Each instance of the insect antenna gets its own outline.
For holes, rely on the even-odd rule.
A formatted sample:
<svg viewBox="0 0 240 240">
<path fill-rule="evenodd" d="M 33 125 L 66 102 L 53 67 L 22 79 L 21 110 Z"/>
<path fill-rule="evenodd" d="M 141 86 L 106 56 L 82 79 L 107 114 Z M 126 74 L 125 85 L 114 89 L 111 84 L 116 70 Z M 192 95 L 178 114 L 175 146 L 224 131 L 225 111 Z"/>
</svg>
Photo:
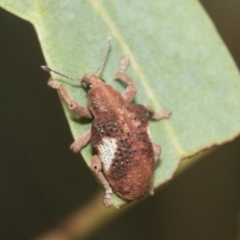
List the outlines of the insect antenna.
<svg viewBox="0 0 240 240">
<path fill-rule="evenodd" d="M 75 80 L 73 81 L 78 81 L 78 79 L 76 78 L 70 77 L 64 74 L 52 69 L 47 66 L 41 66 L 42 69 L 48 72 L 53 72 L 68 79 Z"/>
<path fill-rule="evenodd" d="M 98 68 L 96 72 L 95 73 L 95 74 L 98 78 L 101 73 L 103 69 L 106 62 L 107 58 L 108 57 L 111 46 L 111 40 L 112 40 L 111 36 L 108 36 L 107 40 L 107 44 L 102 56 L 99 67 Z"/>
<path fill-rule="evenodd" d="M 101 73 L 103 69 L 107 59 L 111 46 L 111 40 L 112 40 L 111 36 L 108 36 L 107 41 L 107 45 L 104 51 L 101 59 L 100 64 L 96 72 L 95 73 L 96 76 L 98 77 Z M 42 69 L 48 72 L 53 72 L 68 79 L 75 80 L 73 81 L 78 81 L 79 79 L 68 76 L 55 70 L 50 68 L 51 67 L 45 66 L 41 66 Z"/>
</svg>

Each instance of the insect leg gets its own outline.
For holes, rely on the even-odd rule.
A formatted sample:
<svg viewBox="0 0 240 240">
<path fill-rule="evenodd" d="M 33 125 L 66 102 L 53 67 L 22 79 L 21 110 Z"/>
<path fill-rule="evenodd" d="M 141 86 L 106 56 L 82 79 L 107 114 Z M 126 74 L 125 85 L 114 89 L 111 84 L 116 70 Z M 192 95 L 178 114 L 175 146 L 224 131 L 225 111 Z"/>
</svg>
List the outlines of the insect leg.
<svg viewBox="0 0 240 240">
<path fill-rule="evenodd" d="M 171 111 L 165 109 L 163 110 L 159 113 L 155 113 L 155 111 L 151 108 L 153 107 L 147 106 L 146 107 L 149 114 L 150 119 L 157 120 L 166 119 L 170 118 L 171 112 Z"/>
<path fill-rule="evenodd" d="M 128 85 L 125 91 L 122 95 L 128 102 L 131 102 L 135 95 L 136 95 L 137 91 L 137 89 L 134 82 L 125 72 L 126 69 L 129 63 L 129 61 L 128 57 L 122 57 L 120 60 L 119 64 L 119 68 L 115 76 L 115 78 L 124 82 L 128 84 Z"/>
<path fill-rule="evenodd" d="M 48 85 L 53 88 L 58 90 L 60 93 L 65 102 L 68 104 L 69 109 L 78 115 L 84 118 L 89 118 L 91 119 L 92 117 L 89 111 L 84 107 L 73 100 L 71 98 L 68 94 L 66 88 L 61 84 L 60 84 L 56 81 L 51 78 L 50 78 L 48 82 Z"/>
<path fill-rule="evenodd" d="M 83 134 L 79 137 L 70 145 L 70 149 L 74 152 L 76 153 L 80 151 L 85 145 L 87 145 L 91 138 L 91 130 L 89 130 Z"/>
<path fill-rule="evenodd" d="M 96 154 L 92 159 L 91 163 L 91 167 L 96 176 L 101 183 L 105 189 L 105 194 L 104 201 L 103 201 L 105 206 L 108 207 L 112 206 L 111 205 L 111 196 L 113 193 L 113 192 L 108 182 L 103 174 L 102 169 L 102 164 L 98 156 Z"/>
<path fill-rule="evenodd" d="M 159 158 L 161 154 L 161 150 L 162 152 L 160 145 L 158 145 L 154 143 L 151 144 L 153 144 L 154 156 L 155 161 L 156 163 Z"/>
<path fill-rule="evenodd" d="M 155 163 L 157 162 L 160 156 L 162 151 L 160 145 L 158 145 L 154 143 L 152 143 L 154 152 L 154 157 Z M 149 194 L 152 195 L 154 195 L 154 188 L 152 184 L 150 187 L 150 189 Z"/>
</svg>

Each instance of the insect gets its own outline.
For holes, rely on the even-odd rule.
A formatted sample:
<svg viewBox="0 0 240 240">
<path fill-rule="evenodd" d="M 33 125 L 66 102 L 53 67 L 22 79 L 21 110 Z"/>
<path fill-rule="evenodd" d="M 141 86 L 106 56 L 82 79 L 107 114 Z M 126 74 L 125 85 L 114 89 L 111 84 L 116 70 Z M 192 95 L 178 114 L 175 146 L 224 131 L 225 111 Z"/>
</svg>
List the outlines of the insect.
<svg viewBox="0 0 240 240">
<path fill-rule="evenodd" d="M 99 67 L 95 73 L 85 75 L 80 79 L 71 78 L 46 66 L 41 67 L 46 71 L 53 72 L 67 78 L 75 80 L 79 80 L 87 92 L 88 107 L 86 108 L 73 100 L 69 95 L 64 86 L 58 82 L 50 78 L 48 84 L 52 88 L 57 89 L 71 111 L 83 118 L 93 119 L 91 129 L 84 133 L 71 144 L 70 148 L 77 153 L 86 145 L 91 142 L 96 152 L 91 161 L 91 169 L 105 189 L 104 205 L 107 207 L 111 206 L 111 196 L 113 192 L 124 199 L 128 201 L 136 200 L 141 198 L 147 193 L 153 192 L 151 187 L 155 163 L 158 159 L 161 153 L 161 147 L 152 142 L 148 125 L 148 118 L 158 120 L 164 118 L 169 118 L 171 112 L 164 109 L 161 113 L 157 114 L 151 108 L 138 104 L 134 105 L 130 103 L 138 91 L 133 80 L 125 72 L 129 63 L 128 57 L 122 57 L 119 63 L 119 67 L 117 72 L 115 78 L 127 84 L 125 92 L 121 94 L 99 78 L 110 50 L 111 42 L 111 37 L 107 38 L 107 46 L 103 54 Z"/>
</svg>

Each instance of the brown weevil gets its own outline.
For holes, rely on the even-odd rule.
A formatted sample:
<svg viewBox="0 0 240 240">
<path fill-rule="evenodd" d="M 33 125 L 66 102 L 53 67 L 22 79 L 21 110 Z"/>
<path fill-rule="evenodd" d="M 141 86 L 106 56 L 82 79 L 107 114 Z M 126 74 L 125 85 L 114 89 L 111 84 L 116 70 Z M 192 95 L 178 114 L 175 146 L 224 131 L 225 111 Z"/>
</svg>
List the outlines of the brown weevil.
<svg viewBox="0 0 240 240">
<path fill-rule="evenodd" d="M 63 85 L 50 78 L 48 85 L 53 88 L 57 89 L 69 108 L 76 114 L 83 118 L 93 119 L 91 129 L 86 132 L 74 141 L 70 147 L 73 151 L 77 153 L 86 145 L 91 142 L 97 153 L 91 160 L 91 168 L 94 173 L 105 189 L 104 203 L 107 208 L 111 205 L 111 196 L 113 192 L 125 200 L 130 201 L 142 198 L 147 193 L 152 191 L 152 182 L 155 162 L 157 161 L 161 153 L 161 147 L 152 142 L 150 135 L 148 124 L 148 118 L 159 120 L 163 118 L 169 118 L 171 112 L 164 110 L 160 114 L 155 114 L 151 108 L 138 104 L 130 104 L 137 92 L 137 89 L 134 82 L 125 72 L 129 62 L 128 57 L 122 57 L 115 78 L 127 84 L 125 92 L 121 94 L 99 78 L 99 76 L 103 68 L 110 50 L 111 38 L 108 36 L 107 45 L 105 50 L 99 67 L 95 74 L 90 74 L 84 75 L 82 79 L 77 79 L 71 78 L 52 69 L 46 66 L 41 67 L 46 71 L 53 72 L 70 79 L 79 80 L 87 92 L 88 107 L 86 108 L 76 102 L 71 98 Z"/>
</svg>

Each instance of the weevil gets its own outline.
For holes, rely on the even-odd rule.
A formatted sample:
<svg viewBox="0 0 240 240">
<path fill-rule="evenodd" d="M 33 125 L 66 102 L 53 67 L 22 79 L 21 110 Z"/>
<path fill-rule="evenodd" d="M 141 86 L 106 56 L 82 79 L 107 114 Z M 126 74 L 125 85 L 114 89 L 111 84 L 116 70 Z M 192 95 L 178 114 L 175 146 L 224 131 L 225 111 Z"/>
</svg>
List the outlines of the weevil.
<svg viewBox="0 0 240 240">
<path fill-rule="evenodd" d="M 111 206 L 111 196 L 113 192 L 122 198 L 128 201 L 132 201 L 142 198 L 145 194 L 154 192 L 151 187 L 152 183 L 155 162 L 158 160 L 161 153 L 161 147 L 152 142 L 148 125 L 148 118 L 158 120 L 165 118 L 169 118 L 171 111 L 164 110 L 158 114 L 154 113 L 151 107 L 138 104 L 130 104 L 137 92 L 137 88 L 131 77 L 126 74 L 126 70 L 129 64 L 129 57 L 122 57 L 119 63 L 119 67 L 116 73 L 115 78 L 127 84 L 126 90 L 121 94 L 116 90 L 99 78 L 107 59 L 111 44 L 111 37 L 107 38 L 107 46 L 103 54 L 99 67 L 95 73 L 84 75 L 81 79 L 73 78 L 52 69 L 46 66 L 41 67 L 46 71 L 53 72 L 67 78 L 80 81 L 82 85 L 87 91 L 87 100 L 88 104 L 87 108 L 74 101 L 68 93 L 65 87 L 57 81 L 50 78 L 48 84 L 51 87 L 58 90 L 71 111 L 83 118 L 93 119 L 91 129 L 84 133 L 71 144 L 70 148 L 77 153 L 86 145 L 90 142 L 96 151 L 91 161 L 91 169 L 105 189 L 104 205 L 107 207 Z"/>
</svg>

